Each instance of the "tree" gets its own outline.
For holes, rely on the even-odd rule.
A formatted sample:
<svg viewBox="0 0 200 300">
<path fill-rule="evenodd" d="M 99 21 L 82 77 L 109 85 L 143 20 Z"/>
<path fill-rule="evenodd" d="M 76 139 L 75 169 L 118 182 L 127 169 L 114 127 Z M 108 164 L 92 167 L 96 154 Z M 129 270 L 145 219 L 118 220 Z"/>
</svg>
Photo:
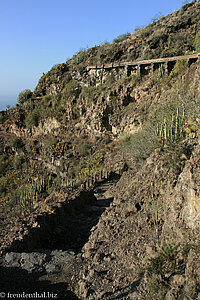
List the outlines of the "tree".
<svg viewBox="0 0 200 300">
<path fill-rule="evenodd" d="M 29 89 L 25 89 L 25 90 L 19 93 L 18 98 L 18 103 L 20 104 L 24 104 L 27 100 L 31 98 L 32 94 L 31 90 Z"/>
</svg>

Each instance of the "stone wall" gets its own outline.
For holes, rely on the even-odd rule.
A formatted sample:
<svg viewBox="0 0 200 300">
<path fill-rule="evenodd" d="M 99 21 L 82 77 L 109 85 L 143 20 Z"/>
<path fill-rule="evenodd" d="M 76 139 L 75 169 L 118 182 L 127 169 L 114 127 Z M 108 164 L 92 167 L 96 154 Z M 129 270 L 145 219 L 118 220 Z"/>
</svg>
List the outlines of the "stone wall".
<svg viewBox="0 0 200 300">
<path fill-rule="evenodd" d="M 160 68 L 165 72 L 169 74 L 172 70 L 176 62 L 180 60 L 187 60 L 189 66 L 198 60 L 200 54 L 191 54 L 193 55 L 177 56 L 176 57 L 160 58 L 156 59 L 139 61 L 127 62 L 123 62 L 116 64 L 111 64 L 99 66 L 88 66 L 87 69 L 88 74 L 87 83 L 89 85 L 98 85 L 103 83 L 107 80 L 109 76 L 114 76 L 115 80 L 119 80 L 123 76 L 129 76 L 135 74 L 137 74 L 142 77 L 143 76 L 151 73 Z"/>
</svg>

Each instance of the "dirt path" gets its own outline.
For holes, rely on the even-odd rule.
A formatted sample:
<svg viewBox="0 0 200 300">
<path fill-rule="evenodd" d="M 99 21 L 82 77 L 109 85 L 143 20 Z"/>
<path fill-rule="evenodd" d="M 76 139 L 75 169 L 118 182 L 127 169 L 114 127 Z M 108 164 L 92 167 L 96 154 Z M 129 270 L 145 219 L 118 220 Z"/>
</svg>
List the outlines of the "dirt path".
<svg viewBox="0 0 200 300">
<path fill-rule="evenodd" d="M 49 298 L 60 299 L 79 299 L 70 290 L 70 286 L 75 282 L 78 274 L 81 270 L 83 260 L 81 254 L 81 249 L 88 240 L 92 229 L 98 222 L 100 217 L 107 207 L 109 207 L 113 200 L 113 193 L 115 185 L 119 179 L 117 175 L 116 177 L 101 183 L 95 187 L 93 191 L 96 201 L 91 205 L 86 205 L 79 210 L 69 215 L 63 223 L 63 219 L 54 226 L 49 225 L 48 237 L 50 233 L 51 239 L 45 241 L 43 249 L 36 249 L 29 253 L 24 252 L 20 253 L 12 252 L 5 255 L 1 260 L 0 273 L 1 280 L 0 285 L 0 292 L 5 299 L 10 298 L 9 293 L 22 294 L 21 300 L 24 293 L 32 294 L 30 299 L 35 299 L 37 295 L 41 299 Z"/>
</svg>

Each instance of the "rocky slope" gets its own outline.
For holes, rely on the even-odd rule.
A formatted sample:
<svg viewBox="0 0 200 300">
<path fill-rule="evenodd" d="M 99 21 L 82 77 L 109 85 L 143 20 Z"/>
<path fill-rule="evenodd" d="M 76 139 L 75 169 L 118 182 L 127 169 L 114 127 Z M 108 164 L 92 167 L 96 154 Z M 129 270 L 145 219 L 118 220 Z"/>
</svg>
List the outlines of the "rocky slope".
<svg viewBox="0 0 200 300">
<path fill-rule="evenodd" d="M 58 294 L 61 299 L 137 299 L 200 299 L 199 236 L 200 217 L 199 164 L 200 155 L 199 128 L 200 62 L 195 60 L 190 65 L 185 59 L 177 61 L 169 75 L 161 67 L 142 77 L 134 74 L 119 78 L 112 70 L 101 84 L 97 85 L 89 76 L 87 70 L 88 65 L 172 56 L 200 50 L 200 1 L 193 1 L 171 15 L 163 17 L 144 28 L 118 38 L 111 44 L 106 44 L 79 52 L 65 63 L 58 65 L 42 76 L 34 92 L 24 93 L 16 107 L 0 114 L 0 141 L 1 243 L 0 274 L 4 277 L 3 285 L 6 291 L 16 291 L 17 284 L 22 292 L 24 285 L 28 291 L 50 291 Z M 91 182 L 100 173 L 108 174 L 108 169 L 111 177 L 92 185 L 89 190 L 85 183 Z M 10 290 L 10 275 L 13 271 L 17 280 Z"/>
<path fill-rule="evenodd" d="M 178 162 L 176 157 L 170 162 L 170 151 L 163 152 L 159 150 L 148 158 L 142 169 L 136 174 L 130 171 L 124 174 L 117 185 L 114 200 L 110 207 L 103 213 L 99 222 L 92 230 L 89 240 L 82 249 L 82 256 L 84 257 L 83 268 L 76 286 L 76 290 L 81 299 L 199 299 L 200 295 L 199 252 L 199 214 L 200 210 L 198 177 L 199 171 L 200 147 L 198 143 L 188 145 L 187 152 L 182 149 Z M 179 164 L 179 171 L 175 176 L 174 167 L 175 163 Z"/>
</svg>

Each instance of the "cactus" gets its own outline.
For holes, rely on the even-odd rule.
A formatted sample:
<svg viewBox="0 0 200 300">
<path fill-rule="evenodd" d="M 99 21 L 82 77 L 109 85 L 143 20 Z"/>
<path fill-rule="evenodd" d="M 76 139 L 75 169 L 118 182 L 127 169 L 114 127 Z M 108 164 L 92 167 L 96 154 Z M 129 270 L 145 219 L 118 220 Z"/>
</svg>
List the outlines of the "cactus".
<svg viewBox="0 0 200 300">
<path fill-rule="evenodd" d="M 179 110 L 177 107 L 177 110 L 175 122 L 175 141 L 178 137 L 178 133 L 179 125 Z"/>
<path fill-rule="evenodd" d="M 177 108 L 175 116 L 173 113 L 171 117 L 171 123 L 169 120 L 170 125 L 167 124 L 167 121 L 165 117 L 162 124 L 157 124 L 157 126 L 155 132 L 155 133 L 160 139 L 162 145 L 164 146 L 164 144 L 168 143 L 172 143 L 176 141 L 180 138 L 183 137 L 183 124 L 185 117 L 185 113 L 183 109 L 182 116 L 183 117 L 180 117 L 179 110 L 179 108 Z"/>
</svg>

